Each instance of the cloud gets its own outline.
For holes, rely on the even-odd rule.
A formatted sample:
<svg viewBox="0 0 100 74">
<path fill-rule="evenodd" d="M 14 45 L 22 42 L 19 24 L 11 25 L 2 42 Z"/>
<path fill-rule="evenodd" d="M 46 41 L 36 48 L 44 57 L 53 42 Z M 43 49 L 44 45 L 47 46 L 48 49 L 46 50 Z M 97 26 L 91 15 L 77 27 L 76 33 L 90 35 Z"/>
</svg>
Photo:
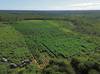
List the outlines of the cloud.
<svg viewBox="0 0 100 74">
<path fill-rule="evenodd" d="M 69 6 L 76 7 L 85 7 L 96 6 L 100 6 L 100 2 L 89 2 L 87 3 L 80 3 L 72 4 Z"/>
<path fill-rule="evenodd" d="M 78 3 L 75 2 L 71 3 L 67 4 L 69 3 L 56 4 L 54 6 L 54 4 L 50 6 L 50 9 L 59 10 L 100 10 L 100 1 L 92 1 L 90 2 L 76 2 Z"/>
</svg>

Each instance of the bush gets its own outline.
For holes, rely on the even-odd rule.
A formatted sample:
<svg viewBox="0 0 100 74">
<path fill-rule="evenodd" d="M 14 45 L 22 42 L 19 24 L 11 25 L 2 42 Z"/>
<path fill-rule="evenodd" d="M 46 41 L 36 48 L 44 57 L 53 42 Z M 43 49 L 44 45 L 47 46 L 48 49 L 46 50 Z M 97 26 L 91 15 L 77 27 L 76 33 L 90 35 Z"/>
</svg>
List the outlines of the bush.
<svg viewBox="0 0 100 74">
<path fill-rule="evenodd" d="M 51 60 L 49 63 L 49 65 L 45 66 L 47 67 L 43 69 L 43 74 L 75 74 L 75 73 L 71 65 L 68 61 L 55 60 Z"/>
</svg>

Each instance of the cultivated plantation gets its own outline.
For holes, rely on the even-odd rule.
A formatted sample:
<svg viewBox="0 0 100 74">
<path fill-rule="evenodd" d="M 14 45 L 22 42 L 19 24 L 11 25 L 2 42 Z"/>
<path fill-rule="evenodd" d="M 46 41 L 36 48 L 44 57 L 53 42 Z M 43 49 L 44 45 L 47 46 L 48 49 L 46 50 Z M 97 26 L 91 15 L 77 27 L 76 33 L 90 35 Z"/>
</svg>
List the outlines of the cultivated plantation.
<svg viewBox="0 0 100 74">
<path fill-rule="evenodd" d="M 59 12 L 54 12 L 50 13 L 49 11 L 44 14 L 42 13 L 44 12 L 39 12 L 15 11 L 5 11 L 7 12 L 1 11 L 0 14 L 0 74 L 100 74 L 100 16 L 99 11 L 91 12 L 93 11 L 87 12 L 89 11 L 81 12 L 76 11 L 74 12 L 64 12 L 64 11 L 57 13 Z"/>
</svg>

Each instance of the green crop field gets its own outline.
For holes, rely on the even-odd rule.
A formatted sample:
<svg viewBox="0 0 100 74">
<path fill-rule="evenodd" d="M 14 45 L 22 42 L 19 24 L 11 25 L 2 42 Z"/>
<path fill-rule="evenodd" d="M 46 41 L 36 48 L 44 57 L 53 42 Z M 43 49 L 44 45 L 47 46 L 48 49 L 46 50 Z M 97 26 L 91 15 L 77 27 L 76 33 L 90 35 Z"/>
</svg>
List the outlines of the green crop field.
<svg viewBox="0 0 100 74">
<path fill-rule="evenodd" d="M 0 74 L 100 74 L 100 16 L 99 11 L 91 12 L 86 11 L 82 13 L 82 12 L 77 13 L 78 11 L 71 13 L 71 14 L 66 12 L 66 16 L 63 11 L 58 13 L 52 11 L 51 15 L 48 10 L 44 15 L 43 12 L 38 12 L 36 15 L 36 12 L 28 12 L 24 13 L 20 11 L 18 12 L 11 11 L 7 12 L 1 11 L 0 14 Z"/>
</svg>

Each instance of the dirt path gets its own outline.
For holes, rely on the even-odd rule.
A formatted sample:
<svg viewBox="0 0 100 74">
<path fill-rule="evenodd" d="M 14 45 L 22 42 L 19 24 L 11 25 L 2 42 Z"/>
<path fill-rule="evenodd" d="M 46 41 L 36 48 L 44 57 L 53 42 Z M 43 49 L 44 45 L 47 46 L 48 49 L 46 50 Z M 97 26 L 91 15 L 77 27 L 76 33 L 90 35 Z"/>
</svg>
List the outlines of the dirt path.
<svg viewBox="0 0 100 74">
<path fill-rule="evenodd" d="M 44 63 L 43 64 L 39 64 L 35 58 L 33 56 L 32 62 L 30 63 L 35 64 L 36 64 L 39 69 L 43 69 L 44 67 L 48 65 L 49 61 L 50 60 L 44 59 Z"/>
</svg>

